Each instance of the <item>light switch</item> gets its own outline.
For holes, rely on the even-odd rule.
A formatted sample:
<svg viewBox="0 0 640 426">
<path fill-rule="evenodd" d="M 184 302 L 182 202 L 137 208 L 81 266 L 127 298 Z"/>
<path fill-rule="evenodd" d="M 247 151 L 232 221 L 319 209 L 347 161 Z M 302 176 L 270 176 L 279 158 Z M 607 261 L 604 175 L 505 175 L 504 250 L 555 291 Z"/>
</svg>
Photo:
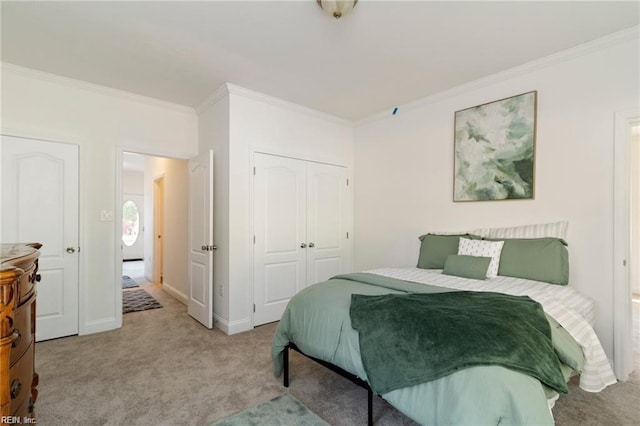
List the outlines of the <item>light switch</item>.
<svg viewBox="0 0 640 426">
<path fill-rule="evenodd" d="M 101 210 L 100 213 L 100 221 L 107 222 L 113 221 L 113 212 L 105 210 Z"/>
</svg>

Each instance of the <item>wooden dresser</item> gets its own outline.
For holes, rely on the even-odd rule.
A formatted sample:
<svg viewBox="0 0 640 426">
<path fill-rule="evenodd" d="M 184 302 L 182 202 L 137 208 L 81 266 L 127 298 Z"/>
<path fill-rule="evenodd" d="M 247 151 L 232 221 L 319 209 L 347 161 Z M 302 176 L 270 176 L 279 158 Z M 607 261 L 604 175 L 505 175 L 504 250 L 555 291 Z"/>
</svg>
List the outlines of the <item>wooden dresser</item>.
<svg viewBox="0 0 640 426">
<path fill-rule="evenodd" d="M 39 242 L 30 244 L 2 244 L 0 275 L 0 416 L 13 423 L 35 423 L 34 406 L 37 396 L 38 376 L 34 368 L 36 301 L 36 282 L 41 281 L 38 272 Z"/>
</svg>

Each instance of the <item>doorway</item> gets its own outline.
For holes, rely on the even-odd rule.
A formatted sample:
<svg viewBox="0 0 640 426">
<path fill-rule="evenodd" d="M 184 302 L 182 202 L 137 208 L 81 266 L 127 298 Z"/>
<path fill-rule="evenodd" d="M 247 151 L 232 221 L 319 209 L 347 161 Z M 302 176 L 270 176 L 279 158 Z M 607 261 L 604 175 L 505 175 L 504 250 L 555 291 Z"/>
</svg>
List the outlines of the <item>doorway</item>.
<svg viewBox="0 0 640 426">
<path fill-rule="evenodd" d="M 188 173 L 188 164 L 186 160 L 156 156 L 146 153 L 129 152 L 122 150 L 119 173 L 118 194 L 121 204 L 116 220 L 122 225 L 118 227 L 118 238 L 122 238 L 116 261 L 117 273 L 123 276 L 122 285 L 117 288 L 117 298 L 124 301 L 124 297 L 135 297 L 127 293 L 143 290 L 166 299 L 165 294 L 186 305 L 188 288 L 186 284 L 187 268 L 187 242 L 188 236 L 184 224 L 187 215 Z M 127 276 L 132 280 L 128 283 L 124 283 Z"/>
<path fill-rule="evenodd" d="M 640 265 L 640 245 L 637 240 L 640 235 L 640 181 L 640 164 L 638 148 L 638 128 L 640 128 L 640 109 L 620 111 L 615 114 L 614 160 L 614 179 L 613 186 L 614 204 L 613 227 L 613 286 L 614 308 L 613 316 L 614 370 L 617 378 L 625 382 L 634 370 L 640 371 L 638 324 L 638 307 L 633 295 L 638 286 L 638 273 Z"/>
<path fill-rule="evenodd" d="M 632 322 L 633 367 L 635 371 L 640 371 L 640 124 L 636 123 L 631 127 L 630 136 L 630 157 L 631 161 L 630 174 L 630 187 L 631 191 L 630 196 L 631 204 L 630 213 L 631 217 L 630 224 L 630 268 L 631 306 Z"/>
</svg>

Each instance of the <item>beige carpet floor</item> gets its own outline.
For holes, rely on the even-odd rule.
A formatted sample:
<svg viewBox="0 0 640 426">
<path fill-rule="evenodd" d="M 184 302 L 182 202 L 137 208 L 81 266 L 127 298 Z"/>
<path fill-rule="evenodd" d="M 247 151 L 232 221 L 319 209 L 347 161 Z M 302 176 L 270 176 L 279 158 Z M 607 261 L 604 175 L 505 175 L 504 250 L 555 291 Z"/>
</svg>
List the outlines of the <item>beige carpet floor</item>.
<svg viewBox="0 0 640 426">
<path fill-rule="evenodd" d="M 118 330 L 86 336 L 77 336 L 37 343 L 36 348 L 36 367 L 40 376 L 39 395 L 36 406 L 38 425 L 205 425 L 261 402 L 267 401 L 285 392 L 280 379 L 275 379 L 271 373 L 270 343 L 277 324 L 269 324 L 239 335 L 227 336 L 218 330 L 207 330 L 189 317 L 184 306 L 155 286 L 143 286 L 163 305 L 162 309 L 131 313 L 124 315 L 124 326 Z M 292 354 L 290 393 L 331 425 L 366 424 L 366 392 L 344 379 L 297 354 Z M 585 393 L 572 382 L 570 393 L 559 400 L 554 411 L 558 425 L 640 425 L 640 377 L 636 372 L 628 383 L 619 383 L 598 394 Z M 374 404 L 374 418 L 377 425 L 401 425 L 416 424 L 377 397 Z"/>
</svg>

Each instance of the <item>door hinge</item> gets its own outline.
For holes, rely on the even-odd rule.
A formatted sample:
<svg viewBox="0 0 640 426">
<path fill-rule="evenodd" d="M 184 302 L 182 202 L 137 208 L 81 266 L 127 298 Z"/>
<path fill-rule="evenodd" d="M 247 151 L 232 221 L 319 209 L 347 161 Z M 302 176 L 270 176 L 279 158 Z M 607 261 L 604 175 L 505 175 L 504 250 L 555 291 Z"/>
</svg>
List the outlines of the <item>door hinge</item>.
<svg viewBox="0 0 640 426">
<path fill-rule="evenodd" d="M 253 243 L 255 246 L 256 240 L 256 238 L 254 234 L 253 239 Z"/>
<path fill-rule="evenodd" d="M 255 314 L 256 311 L 255 304 L 253 304 L 253 311 Z"/>
<path fill-rule="evenodd" d="M 256 173 L 256 168 L 254 165 L 253 170 L 253 174 L 255 177 Z"/>
<path fill-rule="evenodd" d="M 348 187 L 349 185 L 349 180 L 347 177 L 346 184 Z"/>
<path fill-rule="evenodd" d="M 346 232 L 346 238 L 349 239 L 349 232 Z"/>
</svg>

